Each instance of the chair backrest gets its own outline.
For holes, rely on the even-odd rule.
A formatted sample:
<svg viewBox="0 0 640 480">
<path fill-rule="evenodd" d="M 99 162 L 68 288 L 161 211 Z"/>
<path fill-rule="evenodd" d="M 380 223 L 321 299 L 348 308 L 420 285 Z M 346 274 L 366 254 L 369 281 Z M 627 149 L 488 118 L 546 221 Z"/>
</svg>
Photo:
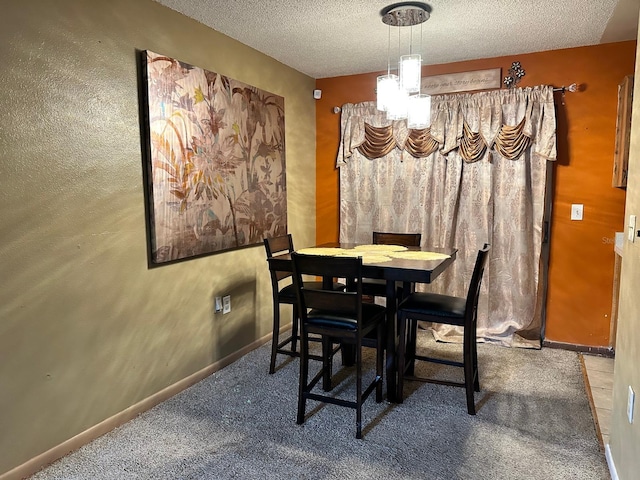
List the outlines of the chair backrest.
<svg viewBox="0 0 640 480">
<path fill-rule="evenodd" d="M 277 254 L 285 253 L 289 253 L 294 250 L 292 238 L 291 234 L 281 236 L 277 237 L 272 237 L 264 238 L 264 243 L 268 259 Z"/>
<path fill-rule="evenodd" d="M 399 233 L 377 232 L 373 232 L 373 244 L 398 245 L 409 247 L 419 247 L 421 243 L 421 233 Z"/>
<path fill-rule="evenodd" d="M 468 290 L 465 311 L 466 316 L 465 323 L 476 321 L 477 313 L 477 308 L 482 280 L 485 267 L 487 262 L 490 245 L 486 242 L 482 249 L 478 251 L 478 253 Z"/>
<path fill-rule="evenodd" d="M 301 318 L 305 322 L 308 309 L 319 309 L 337 314 L 357 318 L 359 325 L 361 321 L 362 291 L 362 259 L 358 257 L 343 257 L 307 255 L 292 253 L 293 275 L 293 280 L 298 300 L 298 306 Z M 329 290 L 319 290 L 304 287 L 303 275 L 310 275 L 318 277 L 332 277 L 355 278 L 357 282 L 355 291 Z"/>
<path fill-rule="evenodd" d="M 276 255 L 281 254 L 290 253 L 294 251 L 293 242 L 291 234 L 276 237 L 264 238 L 264 242 L 267 258 L 270 258 Z M 277 292 L 279 281 L 292 275 L 291 272 L 277 271 L 270 270 L 272 282 L 272 286 L 275 292 Z"/>
</svg>

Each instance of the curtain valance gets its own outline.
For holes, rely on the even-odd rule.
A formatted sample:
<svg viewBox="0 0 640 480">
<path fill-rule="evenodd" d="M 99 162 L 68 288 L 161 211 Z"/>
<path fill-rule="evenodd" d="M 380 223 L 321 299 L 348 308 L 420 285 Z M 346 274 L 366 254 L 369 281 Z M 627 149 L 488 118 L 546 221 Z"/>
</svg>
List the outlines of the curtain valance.
<svg viewBox="0 0 640 480">
<path fill-rule="evenodd" d="M 423 158 L 438 150 L 445 156 L 456 148 L 465 162 L 470 163 L 483 159 L 487 151 L 495 152 L 505 158 L 513 160 L 519 158 L 530 145 L 533 153 L 549 160 L 556 160 L 555 127 L 556 123 L 552 86 L 539 86 L 477 93 L 436 96 L 432 98 L 432 124 L 430 128 L 419 130 L 407 129 L 405 120 L 387 121 L 385 113 L 377 111 L 375 102 L 344 105 L 342 109 L 341 134 L 342 140 L 337 162 L 338 168 L 348 160 L 356 149 L 367 158 L 374 159 L 384 157 L 396 148 L 418 158 Z M 516 124 L 506 124 L 505 118 L 516 119 Z"/>
<path fill-rule="evenodd" d="M 362 144 L 356 147 L 365 157 L 372 159 L 380 158 L 388 154 L 396 148 L 402 149 L 397 142 L 391 125 L 384 127 L 374 127 L 365 122 L 364 125 L 364 140 Z M 438 150 L 439 144 L 437 140 L 432 137 L 430 128 L 424 129 L 409 130 L 405 138 L 404 149 L 416 158 L 425 157 Z"/>
</svg>

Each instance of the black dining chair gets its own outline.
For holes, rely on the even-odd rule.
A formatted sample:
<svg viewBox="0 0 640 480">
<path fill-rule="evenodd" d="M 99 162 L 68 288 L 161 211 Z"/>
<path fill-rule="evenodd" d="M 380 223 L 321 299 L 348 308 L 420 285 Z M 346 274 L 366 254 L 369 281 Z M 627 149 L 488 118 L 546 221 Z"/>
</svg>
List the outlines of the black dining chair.
<svg viewBox="0 0 640 480">
<path fill-rule="evenodd" d="M 421 243 L 421 233 L 401 233 L 379 232 L 373 232 L 373 244 L 382 245 L 397 245 L 409 247 L 419 247 Z M 386 281 L 382 279 L 371 279 L 363 278 L 363 295 L 374 297 L 386 297 Z M 402 287 L 409 287 L 408 294 L 411 289 L 411 284 L 402 286 L 398 285 L 398 299 L 401 299 L 405 291 Z"/>
<path fill-rule="evenodd" d="M 270 270 L 273 302 L 273 315 L 272 344 L 269 373 L 274 374 L 277 354 L 283 354 L 296 357 L 300 355 L 296 348 L 299 337 L 297 300 L 295 289 L 290 279 L 287 285 L 280 285 L 292 277 L 292 272 Z M 290 253 L 294 251 L 291 233 L 283 236 L 264 238 L 264 242 L 267 258 L 277 255 Z M 291 305 L 293 309 L 291 334 L 284 339 L 280 341 L 280 307 L 283 303 Z M 306 282 L 309 288 L 322 288 L 322 281 Z M 345 290 L 345 284 L 333 281 L 332 288 L 336 290 Z"/>
<path fill-rule="evenodd" d="M 399 341 L 397 356 L 398 374 L 398 389 L 397 398 L 400 404 L 403 400 L 403 392 L 404 380 L 415 380 L 448 385 L 465 387 L 466 392 L 467 410 L 470 415 L 475 415 L 474 391 L 480 391 L 478 367 L 476 334 L 477 324 L 477 309 L 482 279 L 490 247 L 486 243 L 483 248 L 478 252 L 466 298 L 439 294 L 418 292 L 410 294 L 400 302 L 397 310 Z M 420 355 L 416 352 L 417 321 L 426 321 L 463 327 L 463 361 L 461 362 Z M 464 368 L 464 383 L 424 378 L 413 375 L 415 360 L 439 363 Z M 407 334 L 407 323 L 413 323 L 409 327 Z"/>
<path fill-rule="evenodd" d="M 386 316 L 386 308 L 375 304 L 362 302 L 362 259 L 358 257 L 338 257 L 305 255 L 293 253 L 293 279 L 297 295 L 301 322 L 300 369 L 297 423 L 301 424 L 305 422 L 306 400 L 312 400 L 356 409 L 356 438 L 362 438 L 362 404 L 375 389 L 377 402 L 382 401 L 383 360 L 384 346 L 384 327 Z M 342 398 L 324 393 L 315 393 L 314 388 L 321 378 L 325 392 L 332 390 L 332 345 L 336 342 L 350 344 L 355 346 L 356 396 L 355 401 Z M 309 287 L 303 280 L 303 275 L 355 278 L 357 280 L 356 291 L 324 290 Z M 363 339 L 369 332 L 375 332 L 376 348 L 376 369 L 374 378 L 363 388 Z M 309 342 L 311 333 L 322 337 L 322 366 L 319 372 L 309 381 Z"/>
</svg>

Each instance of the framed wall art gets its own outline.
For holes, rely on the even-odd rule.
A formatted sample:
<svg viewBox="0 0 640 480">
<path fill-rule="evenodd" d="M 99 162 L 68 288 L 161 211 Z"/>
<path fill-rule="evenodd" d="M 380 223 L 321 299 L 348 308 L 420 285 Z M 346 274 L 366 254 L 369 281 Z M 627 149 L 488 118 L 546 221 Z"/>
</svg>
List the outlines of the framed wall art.
<svg viewBox="0 0 640 480">
<path fill-rule="evenodd" d="M 484 70 L 472 71 L 457 73 L 445 74 L 423 77 L 421 81 L 421 93 L 425 94 L 434 95 L 450 93 L 475 91 L 491 89 L 497 89 L 501 87 L 501 68 L 493 68 Z"/>
<path fill-rule="evenodd" d="M 262 243 L 264 237 L 284 234 L 287 230 L 287 216 L 284 125 L 284 98 L 224 76 L 151 51 L 144 51 L 142 56 L 144 119 L 146 145 L 148 220 L 150 243 L 150 261 L 155 265 Z"/>
</svg>

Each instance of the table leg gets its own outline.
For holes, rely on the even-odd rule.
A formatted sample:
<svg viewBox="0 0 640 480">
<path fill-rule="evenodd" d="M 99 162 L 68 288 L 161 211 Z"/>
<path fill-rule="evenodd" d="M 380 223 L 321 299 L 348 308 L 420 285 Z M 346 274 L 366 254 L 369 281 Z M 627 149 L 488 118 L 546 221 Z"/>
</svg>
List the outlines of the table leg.
<svg viewBox="0 0 640 480">
<path fill-rule="evenodd" d="M 387 280 L 386 285 L 386 303 L 387 313 L 386 330 L 387 334 L 386 345 L 386 367 L 387 397 L 388 401 L 395 402 L 397 397 L 397 391 L 396 345 L 397 341 L 396 326 L 396 285 L 395 281 Z"/>
<path fill-rule="evenodd" d="M 415 358 L 414 360 L 416 349 L 415 342 L 412 341 L 416 338 L 415 329 L 417 329 L 417 322 L 409 322 L 408 329 L 408 340 L 403 338 L 398 339 L 399 342 L 407 342 L 405 349 L 405 357 L 406 361 L 405 366 L 405 374 L 412 375 L 414 374 Z M 414 284 L 410 282 L 403 282 L 402 297 L 399 302 L 403 300 L 415 290 Z M 398 392 L 399 397 L 401 392 Z"/>
</svg>

